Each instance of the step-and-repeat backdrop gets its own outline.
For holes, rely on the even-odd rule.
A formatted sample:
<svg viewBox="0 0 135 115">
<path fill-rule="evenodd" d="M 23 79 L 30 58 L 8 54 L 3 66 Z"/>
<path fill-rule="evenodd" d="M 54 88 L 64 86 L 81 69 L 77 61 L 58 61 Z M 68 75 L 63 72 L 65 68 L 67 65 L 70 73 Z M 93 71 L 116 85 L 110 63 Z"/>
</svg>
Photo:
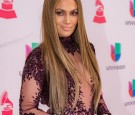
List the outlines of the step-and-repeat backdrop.
<svg viewBox="0 0 135 115">
<path fill-rule="evenodd" d="M 89 41 L 93 43 L 95 47 L 96 51 L 96 55 L 100 68 L 100 73 L 102 81 L 103 87 L 103 92 L 104 98 L 109 109 L 113 115 L 135 115 L 135 60 L 134 62 L 135 56 L 134 52 L 135 46 L 135 0 L 103 0 L 101 1 L 97 0 L 82 0 L 83 7 L 84 13 L 84 17 Z M 41 16 L 43 1 L 45 0 L 0 0 L 0 115 L 19 115 L 19 95 L 20 91 L 22 70 L 24 65 L 25 60 L 27 56 L 31 51 L 33 49 L 38 46 L 41 41 Z M 44 107 L 41 105 L 42 109 Z"/>
</svg>

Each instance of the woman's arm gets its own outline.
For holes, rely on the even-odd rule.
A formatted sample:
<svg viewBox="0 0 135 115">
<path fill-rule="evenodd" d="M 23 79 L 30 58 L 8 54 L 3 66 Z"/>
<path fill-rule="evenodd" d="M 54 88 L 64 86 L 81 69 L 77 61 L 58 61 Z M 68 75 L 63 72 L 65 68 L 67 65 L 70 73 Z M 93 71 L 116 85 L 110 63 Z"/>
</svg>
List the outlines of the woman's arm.
<svg viewBox="0 0 135 115">
<path fill-rule="evenodd" d="M 108 109 L 103 98 L 102 94 L 101 94 L 100 98 L 97 109 L 97 115 L 111 115 L 111 114 Z"/>
<path fill-rule="evenodd" d="M 23 68 L 22 82 L 20 94 L 19 107 L 20 105 L 20 115 L 50 115 L 44 111 L 39 109 L 38 107 L 41 96 L 43 85 L 44 83 L 45 85 L 44 79 L 45 75 L 43 73 L 43 69 L 44 69 L 41 62 L 41 52 L 40 54 L 39 49 L 37 49 L 33 51 L 32 52 L 28 57 L 25 63 L 24 70 Z"/>
<path fill-rule="evenodd" d="M 111 115 L 111 114 L 108 109 L 104 101 L 102 94 L 101 94 L 100 98 L 97 109 L 97 115 Z M 92 51 L 93 49 L 94 55 L 95 53 L 95 49 L 93 44 L 91 42 L 90 44 Z"/>
<path fill-rule="evenodd" d="M 28 75 L 30 76 L 26 76 L 24 80 L 25 80 L 22 84 L 21 92 L 20 97 L 20 115 L 39 115 L 37 114 L 42 115 L 48 115 L 47 113 L 39 109 L 38 108 L 39 101 L 41 92 L 41 90 L 37 82 L 32 75 Z"/>
</svg>

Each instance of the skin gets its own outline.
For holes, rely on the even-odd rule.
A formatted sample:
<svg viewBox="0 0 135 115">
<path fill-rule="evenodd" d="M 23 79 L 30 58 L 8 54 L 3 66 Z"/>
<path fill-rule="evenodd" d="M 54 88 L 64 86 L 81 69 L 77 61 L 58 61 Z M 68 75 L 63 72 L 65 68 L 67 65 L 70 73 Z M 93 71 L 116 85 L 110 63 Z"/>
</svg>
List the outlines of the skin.
<svg viewBox="0 0 135 115">
<path fill-rule="evenodd" d="M 76 0 L 60 0 L 57 5 L 56 7 L 55 14 L 55 19 L 58 32 L 59 36 L 62 37 L 67 37 L 71 35 L 74 31 L 77 25 L 78 21 L 78 14 L 77 5 L 75 1 Z"/>
</svg>

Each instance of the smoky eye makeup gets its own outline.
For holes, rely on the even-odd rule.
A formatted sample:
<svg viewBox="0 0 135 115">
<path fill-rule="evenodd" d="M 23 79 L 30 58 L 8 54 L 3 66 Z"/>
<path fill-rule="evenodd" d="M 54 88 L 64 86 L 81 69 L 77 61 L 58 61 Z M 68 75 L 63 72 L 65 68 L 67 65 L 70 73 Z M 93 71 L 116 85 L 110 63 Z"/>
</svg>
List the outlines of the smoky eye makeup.
<svg viewBox="0 0 135 115">
<path fill-rule="evenodd" d="M 56 9 L 55 14 L 59 16 L 62 16 L 66 14 L 66 11 L 60 9 Z M 70 15 L 75 16 L 79 15 L 78 14 L 78 10 L 76 8 L 74 11 L 73 9 L 70 13 Z"/>
<path fill-rule="evenodd" d="M 78 15 L 78 10 L 73 10 L 71 13 L 71 15 L 75 16 Z"/>
<path fill-rule="evenodd" d="M 62 10 L 57 10 L 56 9 L 55 14 L 59 16 L 63 16 L 65 12 Z"/>
</svg>

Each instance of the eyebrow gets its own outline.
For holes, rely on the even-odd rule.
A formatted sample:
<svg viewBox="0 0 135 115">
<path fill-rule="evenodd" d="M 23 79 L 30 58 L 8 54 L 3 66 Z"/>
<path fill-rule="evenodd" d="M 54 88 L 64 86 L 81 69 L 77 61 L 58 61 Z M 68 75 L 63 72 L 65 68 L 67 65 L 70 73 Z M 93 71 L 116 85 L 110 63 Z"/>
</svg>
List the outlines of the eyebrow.
<svg viewBox="0 0 135 115">
<path fill-rule="evenodd" d="M 66 12 L 65 11 L 64 9 L 57 8 L 59 9 L 55 9 L 58 10 Z M 70 10 L 73 11 L 78 11 L 78 9 L 72 9 L 74 10 Z"/>
</svg>

